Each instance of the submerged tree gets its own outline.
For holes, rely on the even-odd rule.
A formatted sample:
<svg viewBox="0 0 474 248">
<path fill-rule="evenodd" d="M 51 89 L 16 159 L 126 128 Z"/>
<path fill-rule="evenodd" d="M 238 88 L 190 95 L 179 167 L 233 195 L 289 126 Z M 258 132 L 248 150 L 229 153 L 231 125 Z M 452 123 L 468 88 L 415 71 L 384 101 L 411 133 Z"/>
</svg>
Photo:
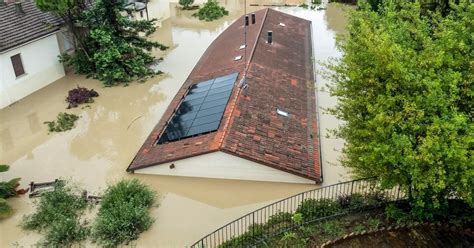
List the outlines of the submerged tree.
<svg viewBox="0 0 474 248">
<path fill-rule="evenodd" d="M 156 74 L 148 65 L 155 59 L 151 54 L 152 48 L 166 49 L 167 47 L 159 43 L 147 39 L 156 29 L 154 25 L 156 19 L 150 20 L 133 20 L 126 15 L 125 2 L 121 0 L 98 0 L 87 5 L 81 0 L 35 0 L 40 9 L 51 12 L 63 18 L 83 49 L 78 49 L 74 55 L 63 55 L 62 60 L 66 63 L 75 67 L 77 73 L 86 74 L 102 81 L 108 86 L 129 82 L 133 80 L 145 78 Z"/>
<path fill-rule="evenodd" d="M 334 133 L 346 141 L 343 163 L 360 177 L 376 176 L 381 178 L 385 187 L 400 185 L 409 198 L 414 218 L 429 218 L 442 213 L 447 206 L 447 197 L 458 196 L 474 207 L 474 160 L 472 156 L 474 145 L 474 101 L 473 96 L 474 68 L 473 64 L 474 52 L 474 5 L 466 0 L 450 6 L 450 11 L 444 16 L 438 10 L 421 16 L 420 2 L 414 1 L 386 1 L 377 12 L 371 11 L 370 5 L 362 4 L 359 10 L 352 13 L 349 28 L 349 36 L 338 43 L 344 54 L 339 63 L 332 66 L 336 84 L 330 92 L 339 98 L 339 103 L 332 111 L 345 124 Z"/>
<path fill-rule="evenodd" d="M 5 199 L 11 197 L 18 195 L 16 190 L 19 185 L 20 178 L 15 178 L 8 181 L 1 181 L 0 184 L 0 219 L 3 218 L 7 217 L 13 214 L 13 209 L 10 207 Z M 8 165 L 0 165 L 0 173 L 3 172 L 8 171 L 9 167 Z"/>
<path fill-rule="evenodd" d="M 195 9 L 195 6 L 193 6 L 194 0 L 179 0 L 179 4 L 181 5 L 183 10 L 190 10 Z M 197 5 L 196 7 L 198 7 Z"/>
<path fill-rule="evenodd" d="M 220 6 L 218 2 L 215 0 L 208 0 L 202 7 L 200 10 L 192 15 L 196 17 L 200 20 L 204 20 L 209 22 L 220 18 L 229 14 L 229 13 L 224 7 Z"/>
</svg>

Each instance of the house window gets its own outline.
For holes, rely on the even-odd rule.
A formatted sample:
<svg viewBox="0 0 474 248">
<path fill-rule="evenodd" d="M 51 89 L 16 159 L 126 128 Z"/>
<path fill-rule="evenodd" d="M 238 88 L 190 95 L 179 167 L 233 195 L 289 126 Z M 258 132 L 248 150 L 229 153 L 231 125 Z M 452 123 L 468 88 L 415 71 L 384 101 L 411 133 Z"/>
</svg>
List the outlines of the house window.
<svg viewBox="0 0 474 248">
<path fill-rule="evenodd" d="M 15 54 L 17 55 L 11 56 L 11 59 L 13 67 L 15 74 L 16 77 L 18 77 L 25 74 L 24 68 L 22 62 L 20 54 Z"/>
<path fill-rule="evenodd" d="M 73 49 L 72 40 L 70 35 L 69 32 L 66 31 L 61 33 L 63 41 L 64 49 L 64 51 L 69 51 Z"/>
</svg>

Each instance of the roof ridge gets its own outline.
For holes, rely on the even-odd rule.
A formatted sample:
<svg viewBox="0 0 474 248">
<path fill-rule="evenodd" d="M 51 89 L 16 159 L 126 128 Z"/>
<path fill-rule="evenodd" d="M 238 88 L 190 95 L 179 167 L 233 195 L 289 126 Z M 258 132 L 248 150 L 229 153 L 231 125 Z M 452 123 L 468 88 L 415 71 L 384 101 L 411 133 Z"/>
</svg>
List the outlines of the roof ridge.
<svg viewBox="0 0 474 248">
<path fill-rule="evenodd" d="M 244 69 L 243 74 L 245 78 L 248 75 L 247 72 L 249 70 L 251 63 L 252 60 L 257 47 L 260 36 L 263 29 L 264 24 L 266 20 L 269 8 L 266 8 L 265 11 L 264 15 L 262 19 L 261 24 L 258 30 L 254 45 L 251 52 L 249 56 L 248 62 L 244 60 Z M 233 120 L 234 116 L 233 114 L 237 104 L 238 99 L 240 96 L 241 92 L 241 88 L 239 87 L 238 86 L 236 95 L 230 104 L 232 104 L 232 110 L 231 108 L 230 118 L 227 119 L 225 124 L 224 125 L 224 132 L 221 137 L 219 141 L 218 149 L 222 151 L 223 144 L 226 137 L 228 131 L 229 131 L 228 127 Z M 243 79 L 242 77 L 241 80 Z"/>
</svg>

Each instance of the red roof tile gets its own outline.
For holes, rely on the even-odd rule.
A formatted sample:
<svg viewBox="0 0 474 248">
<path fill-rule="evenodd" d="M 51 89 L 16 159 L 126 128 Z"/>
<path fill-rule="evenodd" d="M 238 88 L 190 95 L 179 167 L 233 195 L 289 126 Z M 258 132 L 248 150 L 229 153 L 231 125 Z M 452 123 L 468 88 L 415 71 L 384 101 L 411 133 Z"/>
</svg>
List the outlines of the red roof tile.
<svg viewBox="0 0 474 248">
<path fill-rule="evenodd" d="M 309 21 L 269 9 L 256 12 L 256 24 L 250 24 L 247 29 L 247 52 L 246 57 L 248 64 L 246 79 L 248 87 L 243 89 L 235 86 L 218 130 L 215 132 L 158 145 L 155 144 L 171 116 L 190 86 L 201 81 L 214 78 L 235 72 L 239 72 L 238 84 L 244 73 L 244 59 L 234 62 L 234 57 L 245 54 L 239 48 L 243 43 L 244 22 L 242 18 L 232 24 L 211 44 L 171 103 L 164 115 L 147 139 L 127 170 L 131 171 L 142 168 L 216 151 L 221 151 L 316 181 L 321 179 L 314 85 L 314 74 L 312 60 L 311 22 Z M 267 44 L 267 33 L 273 30 L 273 44 Z M 277 108 L 288 113 L 288 118 L 277 114 Z"/>
</svg>

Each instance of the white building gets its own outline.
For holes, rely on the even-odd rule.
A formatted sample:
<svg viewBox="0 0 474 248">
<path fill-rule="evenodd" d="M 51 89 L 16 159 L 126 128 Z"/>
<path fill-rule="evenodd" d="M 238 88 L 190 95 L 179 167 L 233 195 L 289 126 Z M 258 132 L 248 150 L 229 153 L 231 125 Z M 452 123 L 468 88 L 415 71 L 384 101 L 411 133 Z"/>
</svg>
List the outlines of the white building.
<svg viewBox="0 0 474 248">
<path fill-rule="evenodd" d="M 61 30 L 60 26 L 62 22 L 61 19 L 40 11 L 32 0 L 27 0 L 20 3 L 0 3 L 0 109 L 8 106 L 55 81 L 65 75 L 63 64 L 59 62 L 59 56 L 62 52 L 73 49 L 65 32 Z"/>
</svg>

